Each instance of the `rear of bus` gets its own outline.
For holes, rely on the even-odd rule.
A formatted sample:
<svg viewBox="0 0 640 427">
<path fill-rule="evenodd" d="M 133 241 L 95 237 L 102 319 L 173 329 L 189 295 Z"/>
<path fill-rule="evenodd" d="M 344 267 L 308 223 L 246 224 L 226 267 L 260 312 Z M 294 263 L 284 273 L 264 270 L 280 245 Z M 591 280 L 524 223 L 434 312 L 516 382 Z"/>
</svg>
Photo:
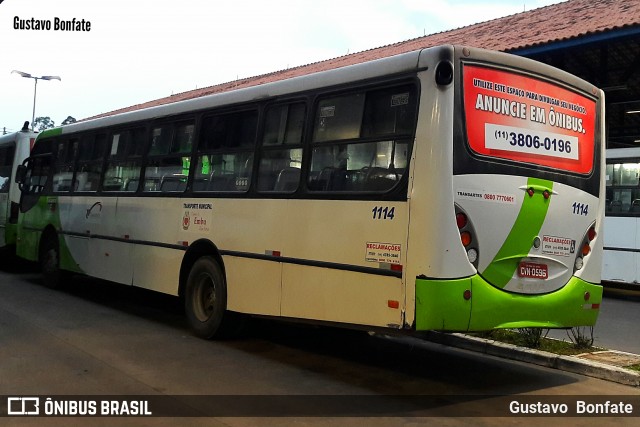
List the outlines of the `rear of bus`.
<svg viewBox="0 0 640 427">
<path fill-rule="evenodd" d="M 26 122 L 22 130 L 18 132 L 0 136 L 0 249 L 6 246 L 14 248 L 16 241 L 16 236 L 19 208 L 20 192 L 18 186 L 15 182 L 15 177 L 17 168 L 29 155 L 31 148 L 34 144 L 37 133 L 28 129 L 28 122 Z"/>
<path fill-rule="evenodd" d="M 448 65 L 452 82 L 437 81 L 444 106 L 452 96 L 452 151 L 432 150 L 440 160 L 445 159 L 451 172 L 451 196 L 433 196 L 441 201 L 449 218 L 447 225 L 429 230 L 435 242 L 456 242 L 429 251 L 433 258 L 427 274 L 418 277 L 416 284 L 416 330 L 482 330 L 525 327 L 561 328 L 595 324 L 602 298 L 601 273 L 604 206 L 600 196 L 604 194 L 603 167 L 604 137 L 604 93 L 584 81 L 559 70 L 524 58 L 476 49 L 453 48 L 450 58 L 441 58 L 438 66 Z"/>
</svg>

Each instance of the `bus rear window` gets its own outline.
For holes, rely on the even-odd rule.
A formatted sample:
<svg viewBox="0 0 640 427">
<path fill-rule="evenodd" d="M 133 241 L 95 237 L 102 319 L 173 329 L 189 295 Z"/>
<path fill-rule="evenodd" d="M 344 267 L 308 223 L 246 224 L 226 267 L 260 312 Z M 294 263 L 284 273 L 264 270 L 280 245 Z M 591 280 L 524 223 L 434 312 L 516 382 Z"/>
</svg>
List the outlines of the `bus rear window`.
<svg viewBox="0 0 640 427">
<path fill-rule="evenodd" d="M 595 100 L 546 81 L 512 72 L 482 66 L 466 64 L 464 68 L 463 84 L 465 119 L 468 143 L 472 151 L 479 155 L 588 175 L 592 171 L 594 158 L 596 106 Z"/>
</svg>

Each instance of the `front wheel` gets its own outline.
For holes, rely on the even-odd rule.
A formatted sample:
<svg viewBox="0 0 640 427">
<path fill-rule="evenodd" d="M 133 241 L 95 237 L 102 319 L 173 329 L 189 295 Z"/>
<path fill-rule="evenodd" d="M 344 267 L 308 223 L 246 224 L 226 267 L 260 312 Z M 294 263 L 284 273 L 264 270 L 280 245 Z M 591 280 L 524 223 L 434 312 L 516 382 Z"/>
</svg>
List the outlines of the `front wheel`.
<svg viewBox="0 0 640 427">
<path fill-rule="evenodd" d="M 223 338 L 229 335 L 232 318 L 226 309 L 227 297 L 226 283 L 220 266 L 213 258 L 206 256 L 197 260 L 192 267 L 187 280 L 185 291 L 185 310 L 188 321 L 197 336 L 207 339 L 216 338 Z"/>
</svg>

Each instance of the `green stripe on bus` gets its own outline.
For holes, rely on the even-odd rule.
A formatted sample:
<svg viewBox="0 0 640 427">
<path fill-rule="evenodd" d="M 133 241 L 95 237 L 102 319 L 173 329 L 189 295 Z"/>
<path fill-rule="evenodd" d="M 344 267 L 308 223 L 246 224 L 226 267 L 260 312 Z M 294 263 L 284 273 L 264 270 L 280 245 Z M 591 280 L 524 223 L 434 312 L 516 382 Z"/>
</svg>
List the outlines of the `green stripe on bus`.
<svg viewBox="0 0 640 427">
<path fill-rule="evenodd" d="M 552 193 L 553 182 L 536 178 L 529 178 L 527 182 L 527 188 L 533 188 L 535 192 L 532 196 L 525 195 L 520 211 L 510 232 L 500 249 L 490 264 L 481 274 L 488 282 L 499 288 L 504 288 L 511 279 L 521 259 L 528 255 L 534 239 L 538 234 L 544 222 L 552 196 L 546 200 L 542 194 L 545 189 Z"/>
<path fill-rule="evenodd" d="M 56 128 L 46 129 L 46 130 L 39 132 L 41 133 L 37 136 L 37 140 L 45 137 L 50 137 L 57 136 L 62 134 L 62 130 L 61 126 Z"/>
</svg>

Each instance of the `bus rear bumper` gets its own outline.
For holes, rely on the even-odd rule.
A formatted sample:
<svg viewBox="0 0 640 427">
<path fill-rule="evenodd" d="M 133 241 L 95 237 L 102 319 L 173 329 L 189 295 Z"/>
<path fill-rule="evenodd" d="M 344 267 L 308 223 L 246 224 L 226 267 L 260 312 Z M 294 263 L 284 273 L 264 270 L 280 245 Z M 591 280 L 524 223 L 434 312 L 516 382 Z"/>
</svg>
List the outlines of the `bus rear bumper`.
<svg viewBox="0 0 640 427">
<path fill-rule="evenodd" d="M 602 297 L 603 286 L 587 283 L 574 275 L 563 288 L 548 294 L 519 294 L 506 292 L 491 285 L 478 274 L 467 278 L 438 280 L 432 279 L 416 279 L 416 330 L 461 331 L 479 331 L 503 328 L 521 328 L 530 327 L 553 328 L 565 328 L 577 326 L 592 326 L 596 322 Z"/>
</svg>

